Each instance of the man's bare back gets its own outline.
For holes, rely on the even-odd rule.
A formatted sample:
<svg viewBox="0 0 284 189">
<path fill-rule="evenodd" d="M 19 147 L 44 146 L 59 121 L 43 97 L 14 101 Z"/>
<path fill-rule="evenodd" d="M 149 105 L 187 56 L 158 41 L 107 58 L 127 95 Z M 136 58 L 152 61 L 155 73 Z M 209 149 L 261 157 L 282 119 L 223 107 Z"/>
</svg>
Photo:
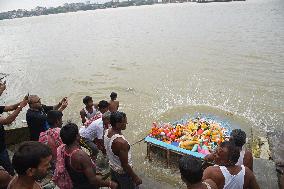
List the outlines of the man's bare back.
<svg viewBox="0 0 284 189">
<path fill-rule="evenodd" d="M 109 110 L 110 112 L 114 112 L 118 111 L 119 103 L 120 102 L 116 100 L 112 101 L 114 100 L 110 100 L 109 103 Z"/>
</svg>

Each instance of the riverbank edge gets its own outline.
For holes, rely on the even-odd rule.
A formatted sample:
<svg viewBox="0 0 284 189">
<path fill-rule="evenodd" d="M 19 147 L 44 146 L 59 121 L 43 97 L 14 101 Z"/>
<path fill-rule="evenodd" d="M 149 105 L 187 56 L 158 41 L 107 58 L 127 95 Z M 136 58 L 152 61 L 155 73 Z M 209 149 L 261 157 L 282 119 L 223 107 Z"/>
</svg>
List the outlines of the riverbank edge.
<svg viewBox="0 0 284 189">
<path fill-rule="evenodd" d="M 37 16 L 52 15 L 66 13 L 85 11 L 114 8 L 127 7 L 137 6 L 154 5 L 160 4 L 179 3 L 193 3 L 191 2 L 200 3 L 205 3 L 224 2 L 243 1 L 247 1 L 245 0 L 131 0 L 129 1 L 113 1 L 107 2 L 103 4 L 91 4 L 77 3 L 73 3 L 61 6 L 57 7 L 48 7 L 50 8 L 42 7 L 37 7 L 34 9 L 29 10 L 21 9 L 3 12 L 0 12 L 0 21 L 3 20 L 9 20 L 19 18 L 35 17 Z"/>
<path fill-rule="evenodd" d="M 264 186 L 266 185 L 268 189 L 271 188 L 281 188 L 280 183 L 280 174 L 277 174 L 276 168 L 276 164 L 272 156 L 277 152 L 271 151 L 275 148 L 272 148 L 271 139 L 268 133 L 264 136 L 263 136 L 258 133 L 251 131 L 251 135 L 248 139 L 248 146 L 252 151 L 254 156 L 254 172 L 258 181 L 260 186 Z M 15 145 L 16 145 L 24 141 L 29 141 L 29 130 L 26 124 L 21 127 L 9 129 L 7 129 L 5 137 L 6 143 L 10 151 L 15 151 Z M 154 185 L 150 187 L 153 188 L 155 185 L 158 189 L 163 186 L 164 189 L 164 184 L 169 185 L 169 183 L 163 183 L 149 177 L 143 174 L 143 178 L 144 178 Z M 267 170 L 264 173 L 263 170 Z M 168 185 L 166 188 L 170 188 Z M 150 186 L 151 184 L 146 186 Z"/>
</svg>

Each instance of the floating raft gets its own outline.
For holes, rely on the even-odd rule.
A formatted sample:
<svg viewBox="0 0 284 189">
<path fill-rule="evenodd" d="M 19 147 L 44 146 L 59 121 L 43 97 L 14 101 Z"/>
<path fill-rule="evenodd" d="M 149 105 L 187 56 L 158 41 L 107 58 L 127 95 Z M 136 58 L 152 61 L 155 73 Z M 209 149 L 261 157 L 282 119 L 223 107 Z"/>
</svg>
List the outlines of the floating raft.
<svg viewBox="0 0 284 189">
<path fill-rule="evenodd" d="M 189 150 L 184 149 L 174 145 L 166 143 L 151 137 L 148 136 L 144 139 L 147 144 L 147 157 L 150 162 L 151 158 L 151 150 L 152 146 L 154 146 L 158 148 L 162 151 L 166 151 L 167 167 L 169 167 L 170 163 L 170 157 L 171 153 L 175 154 L 176 155 L 192 155 L 196 157 L 201 158 L 203 159 L 205 155 L 197 152 L 193 152 Z"/>
<path fill-rule="evenodd" d="M 222 141 L 231 134 L 231 126 L 227 121 L 218 119 L 216 117 L 208 115 L 202 116 L 202 118 L 198 117 L 191 118 L 188 114 L 181 119 L 177 121 L 170 123 L 164 123 L 158 124 L 154 122 L 150 133 L 144 140 L 147 144 L 147 158 L 151 161 L 151 149 L 155 147 L 160 151 L 164 151 L 166 155 L 167 163 L 167 167 L 169 167 L 170 163 L 171 154 L 176 155 L 191 155 L 195 157 L 203 159 L 206 154 L 200 153 L 196 151 L 192 151 L 191 149 L 186 149 L 181 145 L 183 138 L 188 137 L 184 135 L 191 137 L 195 135 L 193 134 L 198 132 L 196 131 L 201 128 L 201 124 L 206 123 L 208 127 L 202 131 L 210 130 L 210 124 L 214 125 L 218 124 L 223 132 Z M 182 130 L 182 134 L 180 133 L 174 137 L 168 135 L 168 137 L 163 134 L 165 133 L 160 131 L 163 129 L 167 129 L 170 127 L 172 129 L 169 129 L 173 134 L 173 132 L 177 133 L 177 127 L 183 127 L 185 131 Z M 187 128 L 192 127 L 193 122 L 195 127 L 196 129 L 191 129 L 189 133 Z M 201 138 L 204 137 L 200 134 L 195 134 L 197 137 Z M 209 140 L 213 137 L 212 136 L 208 136 Z M 210 151 L 215 150 L 209 147 Z"/>
</svg>

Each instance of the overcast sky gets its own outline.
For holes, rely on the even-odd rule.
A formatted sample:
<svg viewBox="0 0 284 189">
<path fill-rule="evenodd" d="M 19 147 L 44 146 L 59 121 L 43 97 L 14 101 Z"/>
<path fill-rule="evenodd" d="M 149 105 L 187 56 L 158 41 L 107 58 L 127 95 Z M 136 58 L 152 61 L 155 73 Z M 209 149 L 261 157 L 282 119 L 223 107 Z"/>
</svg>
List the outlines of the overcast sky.
<svg viewBox="0 0 284 189">
<path fill-rule="evenodd" d="M 49 7 L 62 5 L 65 3 L 84 2 L 89 1 L 87 0 L 0 0 L 0 12 L 8 11 L 10 10 L 25 9 L 29 10 L 36 7 L 36 6 L 40 6 Z M 98 2 L 98 3 L 110 1 L 108 0 L 88 0 L 91 2 Z"/>
</svg>

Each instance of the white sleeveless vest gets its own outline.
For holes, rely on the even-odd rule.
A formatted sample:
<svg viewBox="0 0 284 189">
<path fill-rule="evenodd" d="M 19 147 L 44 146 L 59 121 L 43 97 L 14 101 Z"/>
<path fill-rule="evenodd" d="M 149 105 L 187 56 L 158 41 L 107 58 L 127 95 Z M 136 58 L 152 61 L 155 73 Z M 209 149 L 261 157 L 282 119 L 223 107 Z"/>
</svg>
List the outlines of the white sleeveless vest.
<svg viewBox="0 0 284 189">
<path fill-rule="evenodd" d="M 245 170 L 245 166 L 243 165 L 241 165 L 241 171 L 236 175 L 231 175 L 230 173 L 225 166 L 219 166 L 220 169 L 225 179 L 224 189 L 243 189 L 244 182 Z"/>
<path fill-rule="evenodd" d="M 85 114 L 86 112 L 86 117 L 89 119 L 93 117 L 95 115 L 97 115 L 95 114 L 99 111 L 93 106 L 93 112 L 91 113 L 88 112 L 86 108 L 84 108 Z"/>
<path fill-rule="evenodd" d="M 110 168 L 114 171 L 120 174 L 121 174 L 125 173 L 121 165 L 121 163 L 119 157 L 114 154 L 111 148 L 112 146 L 113 141 L 117 138 L 122 138 L 130 145 L 128 141 L 127 141 L 123 135 L 116 134 L 114 135 L 110 138 L 108 138 L 108 131 L 110 130 L 106 130 L 104 137 L 104 144 L 108 158 L 109 158 Z M 128 164 L 132 167 L 131 153 L 129 149 L 128 154 Z"/>
</svg>

